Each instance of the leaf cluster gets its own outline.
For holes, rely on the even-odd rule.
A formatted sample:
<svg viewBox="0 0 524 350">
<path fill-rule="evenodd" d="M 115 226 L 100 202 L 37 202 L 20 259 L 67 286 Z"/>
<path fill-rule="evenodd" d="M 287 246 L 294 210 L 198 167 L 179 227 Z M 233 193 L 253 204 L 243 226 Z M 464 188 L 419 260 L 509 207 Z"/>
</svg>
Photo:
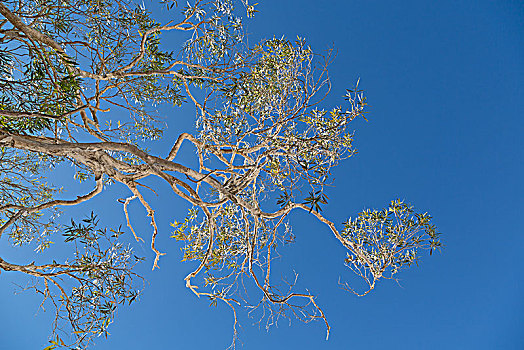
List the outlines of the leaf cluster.
<svg viewBox="0 0 524 350">
<path fill-rule="evenodd" d="M 374 282 L 383 277 L 391 278 L 403 268 L 416 264 L 421 250 L 429 250 L 430 254 L 435 250 L 441 248 L 440 235 L 435 226 L 431 221 L 432 217 L 427 213 L 416 213 L 413 207 L 399 200 L 395 200 L 386 208 L 382 210 L 367 210 L 362 212 L 354 219 L 350 219 L 344 223 L 344 229 L 341 234 L 351 248 L 345 261 L 346 265 L 355 271 L 370 283 L 370 287 L 374 286 Z"/>
</svg>

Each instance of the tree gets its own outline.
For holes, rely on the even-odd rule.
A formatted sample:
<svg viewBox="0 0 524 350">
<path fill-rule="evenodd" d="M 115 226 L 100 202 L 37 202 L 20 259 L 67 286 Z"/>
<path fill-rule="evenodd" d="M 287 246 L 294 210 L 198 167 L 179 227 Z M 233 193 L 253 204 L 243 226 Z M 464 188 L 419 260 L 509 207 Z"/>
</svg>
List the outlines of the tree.
<svg viewBox="0 0 524 350">
<path fill-rule="evenodd" d="M 150 240 L 155 270 L 163 254 L 154 243 L 159 232 L 153 206 L 143 193 L 152 189 L 143 184 L 145 178 L 155 177 L 168 184 L 175 195 L 187 201 L 191 208 L 183 221 L 173 223 L 173 238 L 183 243 L 184 260 L 195 262 L 195 269 L 184 279 L 191 292 L 231 306 L 237 324 L 237 308 L 263 309 L 266 318 L 295 316 L 304 321 L 323 319 L 329 332 L 328 320 L 312 294 L 296 291 L 292 283 L 280 284 L 271 277 L 271 265 L 278 247 L 293 237 L 287 218 L 292 211 L 302 210 L 324 223 L 348 252 L 343 262 L 368 284 L 367 290 L 357 291 L 345 282 L 342 287 L 360 296 L 369 293 L 381 278 L 393 278 L 398 271 L 416 262 L 420 250 L 432 251 L 440 247 L 439 234 L 427 213 L 416 213 L 412 207 L 397 199 L 383 210 L 367 210 L 338 227 L 321 213 L 328 200 L 323 190 L 332 183 L 331 168 L 355 153 L 349 122 L 365 114 L 366 99 L 357 84 L 345 96 L 347 107 L 323 108 L 323 101 L 331 89 L 327 69 L 333 54 L 315 55 L 304 40 L 270 39 L 250 47 L 245 39 L 241 15 L 252 17 L 257 10 L 247 2 L 193 0 L 183 7 L 170 0 L 162 1 L 174 19 L 165 24 L 157 23 L 144 7 L 128 1 L 72 0 L 53 2 L 34 0 L 25 2 L 7 1 L 0 3 L 0 76 L 0 165 L 2 169 L 0 200 L 0 238 L 7 237 L 13 245 L 36 247 L 37 259 L 48 258 L 48 263 L 17 264 L 0 259 L 0 271 L 16 271 L 36 278 L 32 288 L 56 309 L 51 346 L 88 346 L 94 336 L 106 334 L 118 305 L 138 298 L 141 278 L 132 269 L 141 259 L 121 239 L 124 230 L 105 228 L 94 213 L 83 219 L 59 220 L 63 208 L 87 202 L 117 182 L 129 191 L 120 201 L 129 231 L 138 242 L 144 235 L 136 232 L 127 208 L 131 201 L 138 201 L 146 209 L 152 228 Z M 179 107 L 186 103 L 195 105 L 195 133 L 183 132 L 163 157 L 147 150 L 148 144 L 161 138 L 164 123 L 155 110 L 161 103 Z M 94 182 L 91 192 L 66 200 L 60 189 L 48 184 L 47 179 L 64 164 L 74 165 L 76 181 Z M 59 262 L 45 255 L 52 235 L 61 235 L 73 254 Z M 178 162 L 178 152 L 184 142 L 193 146 L 199 165 L 195 168 Z M 160 39 L 171 32 L 180 32 L 186 36 L 178 51 L 167 51 Z M 59 337 L 60 330 L 72 335 L 70 340 Z M 252 288 L 242 288 L 250 280 Z"/>
</svg>

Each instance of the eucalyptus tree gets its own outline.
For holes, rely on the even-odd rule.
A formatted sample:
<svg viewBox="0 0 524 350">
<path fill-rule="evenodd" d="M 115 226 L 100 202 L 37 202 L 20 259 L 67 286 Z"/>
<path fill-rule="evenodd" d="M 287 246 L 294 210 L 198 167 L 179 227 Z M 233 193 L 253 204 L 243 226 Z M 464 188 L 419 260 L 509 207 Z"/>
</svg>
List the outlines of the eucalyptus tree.
<svg viewBox="0 0 524 350">
<path fill-rule="evenodd" d="M 35 279 L 30 287 L 42 295 L 42 305 L 53 305 L 56 311 L 50 348 L 61 346 L 87 347 L 93 337 L 106 334 L 118 304 L 135 301 L 141 287 L 141 277 L 132 269 L 140 259 L 121 239 L 124 230 L 138 240 L 148 240 L 154 254 L 153 269 L 157 268 L 164 250 L 155 243 L 159 231 L 153 203 L 143 193 L 152 189 L 142 182 L 149 177 L 158 178 L 191 207 L 184 220 L 174 221 L 171 237 L 183 243 L 183 260 L 193 262 L 195 268 L 185 279 L 186 287 L 196 295 L 231 306 L 236 337 L 237 309 L 260 310 L 268 325 L 277 317 L 296 317 L 306 322 L 320 318 L 331 330 L 325 315 L 312 294 L 295 290 L 293 283 L 282 284 L 271 276 L 271 265 L 278 247 L 294 237 L 287 216 L 294 211 L 304 211 L 324 223 L 348 253 L 342 262 L 365 280 L 368 288 L 359 292 L 346 283 L 343 287 L 359 296 L 371 291 L 380 278 L 393 278 L 399 270 L 416 262 L 419 251 L 440 248 L 439 234 L 427 213 L 415 213 L 412 207 L 396 199 L 384 210 L 368 210 L 338 226 L 321 211 L 328 201 L 323 189 L 332 182 L 331 169 L 355 153 L 349 122 L 364 115 L 366 100 L 358 85 L 346 92 L 345 107 L 326 107 L 324 101 L 331 88 L 327 70 L 332 54 L 315 55 L 303 39 L 292 40 L 274 38 L 249 47 L 244 35 L 242 17 L 252 17 L 257 10 L 245 0 L 192 0 L 183 7 L 173 1 L 161 1 L 172 20 L 160 24 L 144 6 L 124 0 L 9 1 L 0 2 L 0 169 L 0 237 L 14 245 L 34 247 L 39 263 L 18 264 L 0 259 L 0 269 L 30 275 Z M 67 223 L 58 219 L 64 207 L 77 205 L 113 188 L 110 183 L 120 183 L 127 191 L 119 202 L 126 217 L 125 230 L 104 228 L 95 214 Z M 162 138 L 164 126 L 173 122 L 157 114 L 158 106 L 165 103 L 176 109 L 186 103 L 195 107 L 195 129 L 181 133 L 163 155 L 147 151 L 152 141 Z M 47 181 L 64 164 L 73 165 L 76 181 L 92 183 L 92 190 L 72 198 Z M 128 205 L 135 200 L 145 208 L 152 227 L 150 234 L 133 229 L 137 218 L 129 215 Z M 62 260 L 46 255 L 53 235 L 61 236 L 72 255 Z M 184 142 L 193 147 L 198 166 L 192 167 L 180 161 L 179 150 Z M 164 39 L 174 32 L 182 40 L 177 48 L 166 48 Z"/>
</svg>

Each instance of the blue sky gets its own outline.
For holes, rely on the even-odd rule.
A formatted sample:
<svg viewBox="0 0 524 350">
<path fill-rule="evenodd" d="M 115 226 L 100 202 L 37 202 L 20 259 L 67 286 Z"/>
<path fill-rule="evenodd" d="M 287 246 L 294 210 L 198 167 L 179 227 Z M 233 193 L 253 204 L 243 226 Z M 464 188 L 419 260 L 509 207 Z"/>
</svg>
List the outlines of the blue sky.
<svg viewBox="0 0 524 350">
<path fill-rule="evenodd" d="M 361 299 L 338 288 L 338 279 L 352 280 L 353 276 L 343 265 L 344 252 L 327 228 L 301 212 L 291 217 L 297 242 L 281 251 L 280 270 L 290 275 L 295 270 L 300 276 L 299 285 L 317 296 L 333 329 L 327 342 L 323 323 L 281 322 L 268 332 L 251 323 L 255 321 L 242 316 L 239 349 L 524 349 L 524 280 L 522 270 L 524 195 L 524 5 L 518 1 L 359 1 L 261 0 L 256 18 L 248 23 L 251 43 L 274 36 L 305 37 L 316 52 L 334 45 L 339 53 L 330 71 L 334 88 L 327 104 L 340 105 L 345 92 L 358 78 L 369 99 L 369 121 L 355 121 L 357 156 L 341 164 L 335 171 L 336 187 L 327 191 L 331 203 L 323 210 L 326 216 L 338 223 L 366 208 L 384 208 L 392 199 L 400 198 L 433 215 L 445 246 L 441 254 L 423 257 L 417 266 L 400 274 L 400 286 L 390 281 L 382 281 L 374 292 Z M 209 307 L 207 300 L 199 300 L 183 286 L 183 278 L 194 266 L 180 262 L 179 247 L 169 237 L 169 223 L 185 214 L 183 202 L 163 195 L 155 205 L 162 232 L 160 245 L 167 254 L 161 261 L 161 269 L 149 274 L 144 266 L 149 282 L 139 303 L 120 310 L 108 340 L 98 340 L 95 349 L 222 349 L 230 345 L 232 317 L 227 307 Z M 43 349 L 51 313 L 38 312 L 38 299 L 29 293 L 13 296 L 15 276 L 4 272 L 0 277 L 0 303 L 3 322 L 0 332 L 0 349 Z M 96 209 L 107 222 L 117 222 L 124 217 L 112 194 L 102 196 L 91 204 L 74 210 L 79 214 Z M 164 154 L 178 132 L 193 128 L 193 112 L 165 111 L 177 119 L 163 144 L 154 147 Z M 21 255 L 1 244 L 4 258 Z M 139 252 L 152 257 L 146 245 L 137 247 Z M 137 218 L 144 212 L 137 206 L 133 208 Z M 141 227 L 148 229 L 145 214 Z"/>
</svg>

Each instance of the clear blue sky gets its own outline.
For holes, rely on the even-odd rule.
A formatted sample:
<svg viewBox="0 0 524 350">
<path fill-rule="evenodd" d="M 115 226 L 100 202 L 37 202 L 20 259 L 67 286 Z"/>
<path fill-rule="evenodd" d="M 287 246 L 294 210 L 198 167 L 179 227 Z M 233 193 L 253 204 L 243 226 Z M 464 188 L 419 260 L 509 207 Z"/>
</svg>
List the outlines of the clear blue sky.
<svg viewBox="0 0 524 350">
<path fill-rule="evenodd" d="M 343 265 L 344 252 L 328 230 L 312 218 L 297 213 L 291 219 L 297 239 L 295 244 L 282 251 L 281 270 L 286 273 L 299 272 L 301 286 L 316 294 L 332 326 L 331 340 L 325 342 L 325 329 L 321 321 L 306 325 L 294 320 L 291 326 L 284 320 L 268 332 L 251 324 L 255 321 L 242 316 L 240 349 L 524 349 L 524 235 L 522 220 L 524 212 L 524 4 L 520 1 L 414 1 L 362 1 L 260 0 L 258 16 L 248 24 L 251 43 L 274 36 L 305 37 L 315 51 L 321 51 L 334 44 L 339 53 L 331 68 L 333 87 L 329 104 L 341 104 L 343 94 L 359 77 L 369 99 L 369 122 L 355 121 L 357 156 L 344 163 L 335 171 L 336 187 L 329 190 L 330 204 L 323 210 L 327 217 L 338 223 L 368 207 L 381 208 L 398 196 L 433 215 L 446 247 L 441 253 L 423 257 L 418 266 L 400 274 L 401 286 L 389 281 L 382 281 L 373 293 L 361 299 L 338 288 L 338 278 L 351 279 L 352 275 Z M 108 340 L 98 339 L 96 349 L 223 349 L 231 343 L 232 315 L 223 305 L 213 309 L 206 300 L 199 300 L 183 286 L 183 277 L 195 266 L 180 262 L 179 246 L 169 238 L 169 222 L 185 215 L 181 202 L 162 195 L 155 205 L 163 236 L 159 245 L 169 254 L 161 259 L 161 269 L 146 275 L 149 282 L 140 301 L 129 308 L 121 308 Z M 0 330 L 0 349 L 38 349 L 44 347 L 49 328 L 50 313 L 37 312 L 38 299 L 29 293 L 14 296 L 12 283 L 20 280 L 5 271 L 0 277 L 0 303 L 2 319 Z M 177 126 L 168 130 L 168 140 L 157 148 L 165 153 L 169 143 L 184 128 L 192 128 L 192 113 L 166 110 Z M 92 206 L 108 222 L 122 220 L 121 206 L 101 196 Z M 1 244 L 5 259 L 18 255 Z M 138 251 L 152 257 L 145 244 Z M 92 207 L 78 208 L 77 213 L 88 212 Z M 143 211 L 136 205 L 137 222 Z M 144 215 L 142 228 L 149 229 Z"/>
</svg>

